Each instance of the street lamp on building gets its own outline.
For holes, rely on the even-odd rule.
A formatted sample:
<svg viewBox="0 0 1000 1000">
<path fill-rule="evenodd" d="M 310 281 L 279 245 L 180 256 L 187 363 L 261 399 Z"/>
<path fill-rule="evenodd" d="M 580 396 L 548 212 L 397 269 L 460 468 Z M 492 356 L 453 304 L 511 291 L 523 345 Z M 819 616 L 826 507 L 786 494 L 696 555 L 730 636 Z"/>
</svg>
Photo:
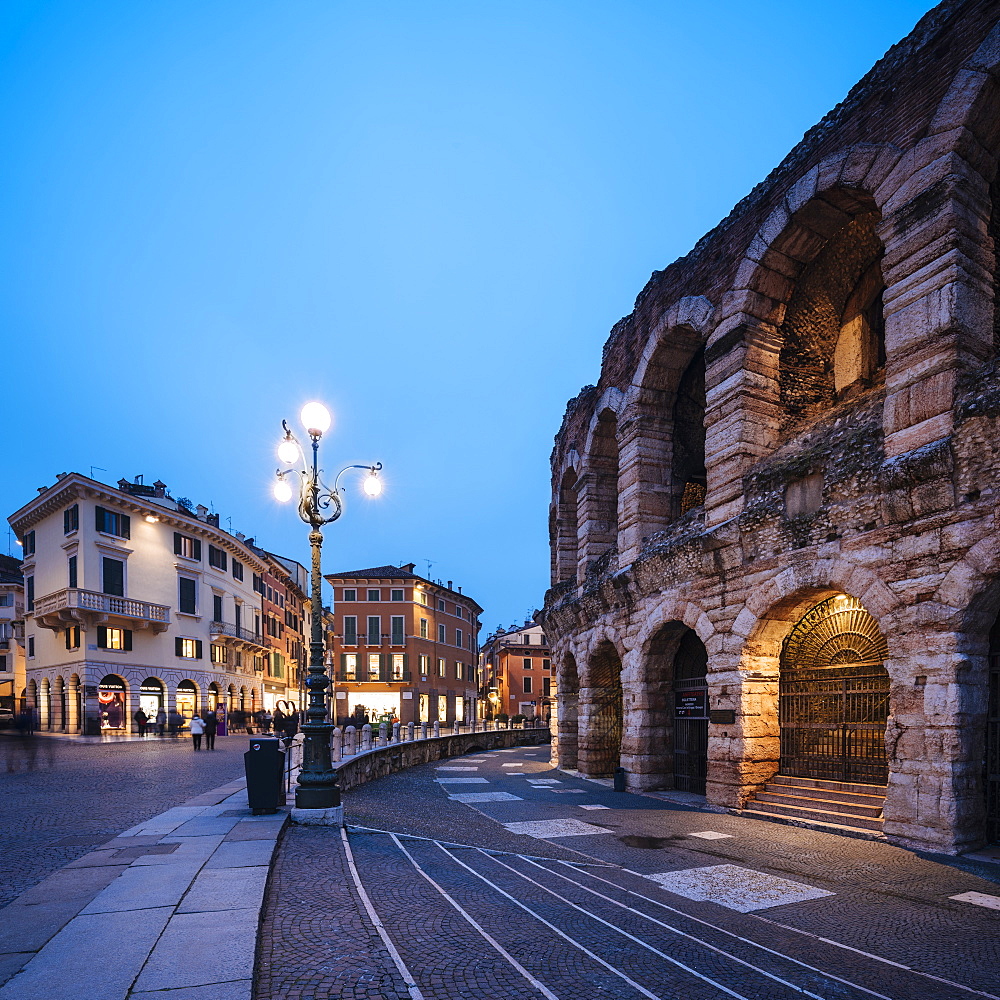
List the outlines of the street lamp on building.
<svg viewBox="0 0 1000 1000">
<path fill-rule="evenodd" d="M 303 407 L 300 418 L 311 444 L 311 456 L 300 444 L 286 422 L 282 421 L 284 435 L 278 447 L 278 459 L 290 468 L 278 471 L 273 494 L 278 501 L 287 502 L 294 498 L 294 485 L 298 485 L 298 512 L 301 519 L 310 526 L 309 539 L 311 550 L 311 625 L 308 676 L 305 681 L 308 698 L 303 734 L 303 757 L 295 798 L 296 808 L 327 809 L 340 805 L 340 792 L 336 772 L 332 766 L 330 746 L 333 724 L 328 713 L 326 692 L 331 682 L 325 668 L 325 649 L 321 587 L 321 566 L 322 526 L 338 519 L 343 512 L 344 500 L 339 479 L 351 469 L 365 470 L 364 492 L 373 498 L 381 493 L 380 464 L 347 466 L 338 473 L 331 488 L 323 481 L 318 463 L 319 441 L 332 425 L 331 415 L 323 404 L 311 401 Z"/>
</svg>

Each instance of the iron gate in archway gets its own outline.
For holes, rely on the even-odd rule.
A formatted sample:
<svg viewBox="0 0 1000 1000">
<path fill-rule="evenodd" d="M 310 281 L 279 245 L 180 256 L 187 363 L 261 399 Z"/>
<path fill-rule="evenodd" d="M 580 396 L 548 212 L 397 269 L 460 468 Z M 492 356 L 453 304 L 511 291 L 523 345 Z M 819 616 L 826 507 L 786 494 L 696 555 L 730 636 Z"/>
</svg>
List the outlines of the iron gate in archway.
<svg viewBox="0 0 1000 1000">
<path fill-rule="evenodd" d="M 781 656 L 779 690 L 780 774 L 864 784 L 886 784 L 888 773 L 884 736 L 889 704 L 889 677 L 883 665 L 888 648 L 875 620 L 855 598 L 840 594 L 814 607 L 798 622 L 785 641 Z"/>
</svg>

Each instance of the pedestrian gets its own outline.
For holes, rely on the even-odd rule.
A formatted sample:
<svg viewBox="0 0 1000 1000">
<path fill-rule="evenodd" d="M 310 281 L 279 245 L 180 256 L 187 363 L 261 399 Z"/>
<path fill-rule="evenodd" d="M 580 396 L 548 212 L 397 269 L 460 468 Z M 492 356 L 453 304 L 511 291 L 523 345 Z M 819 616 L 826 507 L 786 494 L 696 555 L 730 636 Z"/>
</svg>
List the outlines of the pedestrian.
<svg viewBox="0 0 1000 1000">
<path fill-rule="evenodd" d="M 280 737 L 283 733 L 283 730 L 285 717 L 280 708 L 276 708 L 272 718 L 272 724 L 275 735 Z"/>
<path fill-rule="evenodd" d="M 141 738 L 145 737 L 148 720 L 148 717 L 141 707 L 135 712 L 133 717 L 136 723 L 138 733 Z"/>
<path fill-rule="evenodd" d="M 165 735 L 167 720 L 166 712 L 162 706 L 158 710 L 155 719 L 156 726 L 158 735 L 161 737 Z"/>
<path fill-rule="evenodd" d="M 203 718 L 206 749 L 215 751 L 215 739 L 218 728 L 218 718 L 215 712 L 207 712 Z"/>
<path fill-rule="evenodd" d="M 205 724 L 203 719 L 199 715 L 194 715 L 191 720 L 190 725 L 190 729 L 193 741 L 194 750 L 198 752 L 201 748 L 202 737 L 205 730 Z"/>
<path fill-rule="evenodd" d="M 169 733 L 171 737 L 176 738 L 183 727 L 184 723 L 184 718 L 177 710 L 172 710 L 169 714 L 168 721 Z"/>
</svg>

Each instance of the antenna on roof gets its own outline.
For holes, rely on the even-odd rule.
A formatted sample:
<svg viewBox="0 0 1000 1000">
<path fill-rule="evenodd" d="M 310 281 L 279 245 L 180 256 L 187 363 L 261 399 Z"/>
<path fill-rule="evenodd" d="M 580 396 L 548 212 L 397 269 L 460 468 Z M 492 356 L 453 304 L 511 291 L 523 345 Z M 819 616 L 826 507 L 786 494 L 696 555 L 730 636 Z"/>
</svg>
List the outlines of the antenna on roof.
<svg viewBox="0 0 1000 1000">
<path fill-rule="evenodd" d="M 431 567 L 437 562 L 427 559 L 422 560 L 427 564 L 427 576 L 430 580 L 430 575 Z"/>
<path fill-rule="evenodd" d="M 102 467 L 90 466 L 90 479 L 94 479 L 94 470 L 101 471 L 108 471 Z"/>
</svg>

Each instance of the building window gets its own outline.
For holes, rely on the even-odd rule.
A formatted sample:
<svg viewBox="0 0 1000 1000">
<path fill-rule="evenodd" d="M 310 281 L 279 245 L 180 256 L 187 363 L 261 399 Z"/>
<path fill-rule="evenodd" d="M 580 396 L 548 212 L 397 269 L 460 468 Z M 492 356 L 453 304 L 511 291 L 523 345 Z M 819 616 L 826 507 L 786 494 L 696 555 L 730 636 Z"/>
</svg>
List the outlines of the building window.
<svg viewBox="0 0 1000 1000">
<path fill-rule="evenodd" d="M 201 559 L 201 541 L 192 537 L 176 532 L 174 534 L 174 553 L 183 557 L 200 561 Z"/>
<path fill-rule="evenodd" d="M 124 596 L 125 586 L 125 561 L 104 557 L 102 561 L 102 587 L 103 593 L 116 596 Z"/>
<path fill-rule="evenodd" d="M 455 645 L 460 648 L 464 647 L 463 646 L 463 633 L 461 629 L 455 629 Z"/>
<path fill-rule="evenodd" d="M 95 508 L 96 520 L 96 531 L 124 538 L 130 538 L 130 517 L 122 513 L 105 509 L 99 506 Z"/>
<path fill-rule="evenodd" d="M 396 602 L 402 602 L 404 599 L 404 591 L 401 589 L 392 589 L 390 597 L 391 601 Z"/>
<path fill-rule="evenodd" d="M 109 650 L 128 651 L 132 649 L 132 630 L 99 626 L 97 630 L 97 644 L 98 648 Z"/>
<path fill-rule="evenodd" d="M 238 650 L 234 650 L 234 667 L 242 667 L 243 663 L 242 656 L 242 651 Z"/>
<path fill-rule="evenodd" d="M 420 675 L 422 679 L 426 680 L 429 672 L 430 657 L 429 655 L 421 654 L 419 658 Z"/>
<path fill-rule="evenodd" d="M 175 640 L 175 655 L 183 658 L 198 659 L 202 659 L 202 641 L 197 639 L 176 637 Z"/>
<path fill-rule="evenodd" d="M 7 655 L 0 655 L 0 672 L 7 672 L 8 668 L 7 663 Z"/>
<path fill-rule="evenodd" d="M 228 661 L 228 648 L 224 645 L 214 643 L 210 645 L 210 658 L 212 663 L 217 664 L 226 664 Z"/>
<path fill-rule="evenodd" d="M 367 589 L 367 601 L 372 602 L 379 602 L 381 599 L 381 591 L 377 589 Z"/>
<path fill-rule="evenodd" d="M 424 639 L 428 639 L 428 620 L 424 618 L 420 618 L 420 637 Z"/>
<path fill-rule="evenodd" d="M 0 593 L 0 607 L 10 607 L 14 605 L 13 594 L 9 592 Z"/>
<path fill-rule="evenodd" d="M 261 576 L 256 573 L 252 573 L 252 588 L 254 592 L 263 593 L 263 584 Z"/>
<path fill-rule="evenodd" d="M 391 643 L 394 645 L 403 645 L 405 640 L 404 637 L 404 616 L 391 616 Z"/>
<path fill-rule="evenodd" d="M 179 612 L 193 615 L 197 613 L 197 584 L 194 579 L 179 577 Z"/>
<path fill-rule="evenodd" d="M 551 695 L 551 678 L 547 677 L 542 679 L 543 685 L 543 695 L 547 697 Z"/>
<path fill-rule="evenodd" d="M 357 645 L 357 616 L 345 616 L 343 620 L 343 641 L 345 645 Z"/>
<path fill-rule="evenodd" d="M 542 667 L 543 671 L 549 671 L 551 662 L 550 659 L 542 659 Z"/>
<path fill-rule="evenodd" d="M 533 669 L 533 662 L 531 658 L 523 658 L 523 670 L 529 670 Z"/>
<path fill-rule="evenodd" d="M 78 557 L 75 555 L 68 557 L 68 584 L 69 588 L 77 588 L 78 584 Z"/>
<path fill-rule="evenodd" d="M 234 558 L 232 561 L 232 575 L 235 580 L 240 581 L 244 581 L 244 565 L 238 560 Z"/>
<path fill-rule="evenodd" d="M 381 654 L 368 654 L 368 679 L 372 681 L 377 681 L 381 679 Z"/>
<path fill-rule="evenodd" d="M 455 666 L 456 680 L 463 680 L 464 667 L 463 663 L 459 662 L 455 662 Z"/>
<path fill-rule="evenodd" d="M 419 590 L 417 594 L 417 599 L 420 604 L 427 606 L 428 603 L 427 594 Z"/>
<path fill-rule="evenodd" d="M 446 605 L 444 599 L 438 599 L 438 610 L 443 613 L 446 609 Z"/>
<path fill-rule="evenodd" d="M 213 621 L 220 623 L 224 621 L 223 614 L 223 596 L 214 593 L 213 598 Z"/>
<path fill-rule="evenodd" d="M 80 626 L 70 626 L 65 629 L 65 641 L 66 649 L 71 650 L 80 648 Z"/>
<path fill-rule="evenodd" d="M 25 533 L 22 540 L 22 548 L 24 557 L 34 555 L 36 550 L 35 545 L 35 530 L 30 531 Z"/>
<path fill-rule="evenodd" d="M 544 646 L 547 645 L 547 639 L 546 637 L 543 633 L 540 637 L 540 644 Z"/>
<path fill-rule="evenodd" d="M 35 583 L 33 575 L 25 578 L 25 588 L 26 610 L 31 612 L 34 608 L 34 601 Z"/>
<path fill-rule="evenodd" d="M 343 600 L 346 602 L 357 602 L 357 593 L 356 589 L 344 589 L 343 594 Z"/>
<path fill-rule="evenodd" d="M 392 655 L 392 680 L 397 681 L 401 681 L 405 679 L 405 654 L 396 653 Z"/>
<path fill-rule="evenodd" d="M 284 657 L 280 652 L 272 651 L 270 655 L 270 675 L 277 679 L 284 679 Z"/>
<path fill-rule="evenodd" d="M 523 679 L 523 690 L 526 695 L 532 693 L 532 678 L 529 676 L 525 676 Z"/>
<path fill-rule="evenodd" d="M 208 548 L 208 561 L 210 566 L 226 572 L 228 566 L 228 558 L 226 552 L 210 544 Z"/>
<path fill-rule="evenodd" d="M 442 677 L 446 677 L 446 658 L 438 658 L 437 665 L 438 663 L 438 676 Z"/>
<path fill-rule="evenodd" d="M 27 639 L 27 655 L 29 659 L 34 658 L 35 654 L 35 637 L 30 635 Z"/>
<path fill-rule="evenodd" d="M 370 645 L 379 645 L 381 642 L 381 620 L 380 616 L 368 616 L 367 621 L 367 643 Z"/>
<path fill-rule="evenodd" d="M 438 695 L 438 721 L 444 722 L 447 721 L 447 695 Z"/>
<path fill-rule="evenodd" d="M 342 654 L 343 675 L 345 680 L 356 681 L 357 663 L 357 654 Z"/>
<path fill-rule="evenodd" d="M 64 510 L 64 534 L 68 534 L 78 529 L 79 525 L 79 505 L 75 504 Z"/>
<path fill-rule="evenodd" d="M 442 624 L 438 624 L 438 643 L 446 643 L 446 626 Z"/>
</svg>

